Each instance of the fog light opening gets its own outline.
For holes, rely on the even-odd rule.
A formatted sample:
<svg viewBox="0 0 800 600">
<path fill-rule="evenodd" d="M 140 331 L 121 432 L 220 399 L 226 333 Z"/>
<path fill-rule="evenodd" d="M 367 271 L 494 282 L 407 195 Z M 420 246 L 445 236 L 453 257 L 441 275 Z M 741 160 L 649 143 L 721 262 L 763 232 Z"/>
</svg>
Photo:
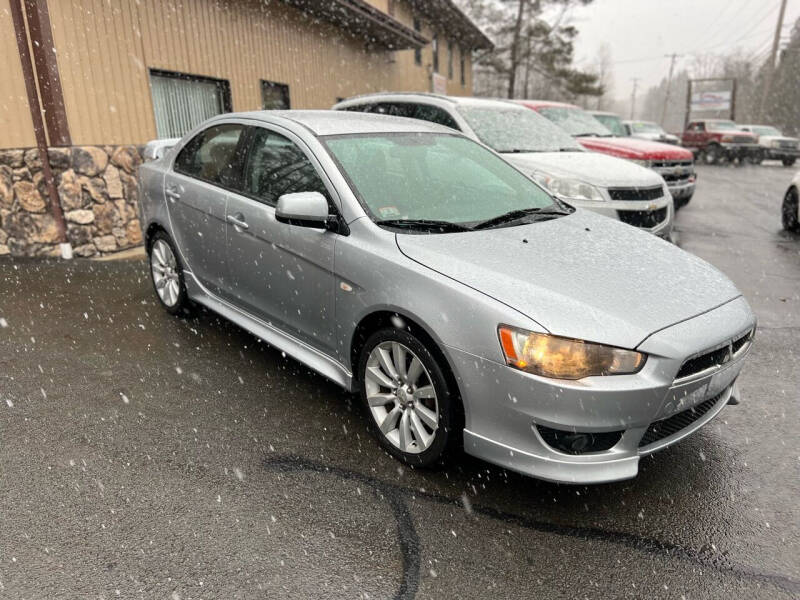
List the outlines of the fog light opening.
<svg viewBox="0 0 800 600">
<path fill-rule="evenodd" d="M 549 446 L 560 452 L 573 455 L 600 452 L 608 450 L 617 444 L 625 431 L 599 432 L 584 432 L 564 431 L 540 425 L 535 425 L 537 431 L 544 442 Z"/>
</svg>

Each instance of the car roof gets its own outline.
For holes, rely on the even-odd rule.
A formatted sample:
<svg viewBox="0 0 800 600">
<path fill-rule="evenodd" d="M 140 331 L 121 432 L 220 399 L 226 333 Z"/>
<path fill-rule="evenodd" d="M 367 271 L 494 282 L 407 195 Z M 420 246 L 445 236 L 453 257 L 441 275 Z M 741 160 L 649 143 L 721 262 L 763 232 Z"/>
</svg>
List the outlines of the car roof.
<svg viewBox="0 0 800 600">
<path fill-rule="evenodd" d="M 607 111 L 586 111 L 593 115 L 611 116 L 615 117 L 620 118 L 618 114 L 613 112 Z"/>
<path fill-rule="evenodd" d="M 367 113 L 327 110 L 269 110 L 224 114 L 223 118 L 243 118 L 275 124 L 299 124 L 319 136 L 368 133 L 441 132 L 453 133 L 453 129 L 421 120 Z"/>
<path fill-rule="evenodd" d="M 355 96 L 336 104 L 335 107 L 343 108 L 371 101 L 395 101 L 424 102 L 438 104 L 443 104 L 467 106 L 478 106 L 496 108 L 517 108 L 516 104 L 508 100 L 491 98 L 484 98 L 468 96 L 447 96 L 438 94 L 419 92 L 382 92 Z"/>
</svg>

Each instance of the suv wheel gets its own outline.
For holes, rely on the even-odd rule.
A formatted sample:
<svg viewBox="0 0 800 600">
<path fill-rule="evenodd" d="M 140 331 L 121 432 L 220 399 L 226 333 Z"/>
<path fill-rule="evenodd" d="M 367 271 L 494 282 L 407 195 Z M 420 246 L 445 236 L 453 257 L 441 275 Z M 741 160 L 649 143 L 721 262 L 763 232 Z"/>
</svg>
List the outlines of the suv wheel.
<svg viewBox="0 0 800 600">
<path fill-rule="evenodd" d="M 784 229 L 791 232 L 800 233 L 800 214 L 799 216 L 800 202 L 798 199 L 798 189 L 792 186 L 787 192 L 784 198 L 782 208 L 782 223 Z"/>
<path fill-rule="evenodd" d="M 188 307 L 189 302 L 184 280 L 183 270 L 170 237 L 163 231 L 158 231 L 154 235 L 149 246 L 149 258 L 151 278 L 158 298 L 163 307 L 171 314 L 177 314 Z"/>
<path fill-rule="evenodd" d="M 790 167 L 794 165 L 796 161 L 796 158 L 792 157 L 793 158 L 787 158 L 782 160 L 783 165 L 787 167 Z"/>
<path fill-rule="evenodd" d="M 360 356 L 358 372 L 362 400 L 368 411 L 373 428 L 382 446 L 396 458 L 407 464 L 425 467 L 443 463 L 453 453 L 461 434 L 456 418 L 459 399 L 452 394 L 440 365 L 423 343 L 407 331 L 389 328 L 377 331 L 369 337 Z"/>
</svg>

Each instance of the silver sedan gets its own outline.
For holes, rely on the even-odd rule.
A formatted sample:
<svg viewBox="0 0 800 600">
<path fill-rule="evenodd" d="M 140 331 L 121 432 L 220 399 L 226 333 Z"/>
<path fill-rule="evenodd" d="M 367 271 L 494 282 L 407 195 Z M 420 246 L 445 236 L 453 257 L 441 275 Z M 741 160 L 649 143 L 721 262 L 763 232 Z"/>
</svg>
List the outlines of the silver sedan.
<svg viewBox="0 0 800 600">
<path fill-rule="evenodd" d="M 320 111 L 275 111 L 224 115 L 205 122 L 140 171 L 142 217 L 155 293 L 168 312 L 180 314 L 196 302 L 222 315 L 349 390 L 360 394 L 379 442 L 398 459 L 412 465 L 433 466 L 461 451 L 533 476 L 564 482 L 603 482 L 635 477 L 641 457 L 690 435 L 739 398 L 736 382 L 755 331 L 755 315 L 734 285 L 712 266 L 649 234 L 562 202 L 486 147 L 444 127 L 420 121 L 357 113 Z"/>
</svg>

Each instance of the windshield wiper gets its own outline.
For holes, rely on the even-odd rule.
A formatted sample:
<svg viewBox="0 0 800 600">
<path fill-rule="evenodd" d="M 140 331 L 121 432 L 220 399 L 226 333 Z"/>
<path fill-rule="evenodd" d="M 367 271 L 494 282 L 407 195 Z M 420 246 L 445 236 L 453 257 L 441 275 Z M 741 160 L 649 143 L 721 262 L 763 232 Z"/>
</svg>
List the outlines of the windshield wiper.
<svg viewBox="0 0 800 600">
<path fill-rule="evenodd" d="M 537 218 L 549 218 L 571 214 L 570 212 L 560 209 L 556 207 L 552 208 L 547 207 L 545 208 L 531 208 L 515 210 L 505 213 L 479 223 L 472 228 L 476 230 L 484 229 L 520 220 L 530 216 L 536 216 Z"/>
<path fill-rule="evenodd" d="M 538 149 L 521 149 L 514 148 L 510 149 L 505 149 L 499 152 L 504 153 L 530 153 L 541 152 L 544 150 Z"/>
<path fill-rule="evenodd" d="M 378 225 L 386 226 L 405 229 L 410 229 L 430 231 L 453 232 L 470 231 L 471 228 L 448 221 L 421 219 L 388 219 L 376 221 Z"/>
</svg>

